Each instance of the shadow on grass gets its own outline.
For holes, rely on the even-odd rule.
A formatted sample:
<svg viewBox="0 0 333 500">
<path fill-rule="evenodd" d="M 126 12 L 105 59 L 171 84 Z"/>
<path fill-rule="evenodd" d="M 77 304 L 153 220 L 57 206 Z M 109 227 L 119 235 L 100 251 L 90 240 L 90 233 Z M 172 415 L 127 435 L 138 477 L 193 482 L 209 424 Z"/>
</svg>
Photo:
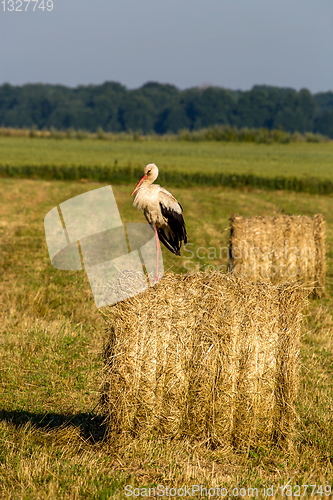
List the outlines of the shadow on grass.
<svg viewBox="0 0 333 500">
<path fill-rule="evenodd" d="M 17 427 L 20 427 L 30 423 L 33 426 L 38 429 L 51 430 L 75 426 L 80 432 L 81 436 L 92 444 L 103 441 L 106 435 L 106 429 L 105 418 L 100 415 L 95 415 L 91 413 L 63 414 L 59 413 L 35 413 L 22 410 L 14 410 L 10 411 L 6 410 L 0 410 L 0 421 L 5 421 L 12 424 Z"/>
</svg>

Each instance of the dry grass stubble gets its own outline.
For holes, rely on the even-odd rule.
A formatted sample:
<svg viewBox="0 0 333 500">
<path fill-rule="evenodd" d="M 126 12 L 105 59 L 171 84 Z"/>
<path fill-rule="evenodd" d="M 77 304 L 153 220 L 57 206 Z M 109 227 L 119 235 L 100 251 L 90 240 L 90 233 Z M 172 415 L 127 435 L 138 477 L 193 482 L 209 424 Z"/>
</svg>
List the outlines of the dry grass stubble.
<svg viewBox="0 0 333 500">
<path fill-rule="evenodd" d="M 102 352 L 104 322 L 95 307 L 87 280 L 83 273 L 62 272 L 50 267 L 42 224 L 43 216 L 59 202 L 101 185 L 94 183 L 86 184 L 2 179 L 0 185 L 0 343 L 0 498 L 6 500 L 60 500 L 124 498 L 124 484 L 144 486 L 161 483 L 176 487 L 188 484 L 218 485 L 227 487 L 258 486 L 259 492 L 266 484 L 333 484 L 333 421 L 333 332 L 331 284 L 332 280 L 333 235 L 332 198 L 281 192 L 240 192 L 218 189 L 202 189 L 176 190 L 174 194 L 186 205 L 186 220 L 194 247 L 217 245 L 216 237 L 227 224 L 229 216 L 237 210 L 241 215 L 271 215 L 282 210 L 286 214 L 300 213 L 311 217 L 316 213 L 322 213 L 327 223 L 328 294 L 326 299 L 311 301 L 302 335 L 301 377 L 297 405 L 298 419 L 294 447 L 291 451 L 270 446 L 253 447 L 243 453 L 231 452 L 229 446 L 220 446 L 214 450 L 201 443 L 191 443 L 185 438 L 181 440 L 143 437 L 133 438 L 117 448 L 103 441 L 98 435 L 100 429 L 97 412 L 93 410 L 97 402 L 102 362 L 98 354 Z M 132 186 L 115 187 L 116 197 L 124 220 L 141 222 L 142 215 L 133 211 L 129 194 Z M 166 268 L 173 264 L 176 271 L 180 272 L 183 260 L 165 254 Z M 198 222 L 202 216 L 207 221 L 207 231 Z M 211 242 L 208 232 L 215 232 Z M 313 498 L 326 498 L 317 494 Z"/>
</svg>

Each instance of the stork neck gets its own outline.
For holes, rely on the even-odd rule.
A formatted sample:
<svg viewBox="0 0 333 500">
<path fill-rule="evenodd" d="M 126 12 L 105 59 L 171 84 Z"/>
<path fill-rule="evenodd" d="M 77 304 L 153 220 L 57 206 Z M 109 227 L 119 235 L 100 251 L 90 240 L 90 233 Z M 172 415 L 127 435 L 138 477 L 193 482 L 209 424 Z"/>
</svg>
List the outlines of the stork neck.
<svg viewBox="0 0 333 500">
<path fill-rule="evenodd" d="M 143 181 L 142 186 L 143 188 L 143 186 L 147 188 L 148 187 L 149 187 L 153 184 L 157 177 L 153 178 L 150 179 L 148 178 Z"/>
</svg>

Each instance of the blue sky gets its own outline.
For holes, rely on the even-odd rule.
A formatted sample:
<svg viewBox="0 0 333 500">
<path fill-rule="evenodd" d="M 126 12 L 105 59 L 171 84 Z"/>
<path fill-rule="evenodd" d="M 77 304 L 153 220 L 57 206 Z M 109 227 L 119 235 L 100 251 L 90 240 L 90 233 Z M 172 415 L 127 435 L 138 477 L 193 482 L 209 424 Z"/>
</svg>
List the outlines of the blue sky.
<svg viewBox="0 0 333 500">
<path fill-rule="evenodd" d="M 92 83 L 98 84 L 108 80 L 120 82 L 130 88 L 136 88 L 148 81 L 173 84 L 180 88 L 209 84 L 235 89 L 250 89 L 255 83 L 291 87 L 298 89 L 305 87 L 313 92 L 333 90 L 333 0 L 117 0 L 53 0 L 54 7 L 51 13 L 38 8 L 33 12 L 33 3 L 23 2 L 22 12 L 3 11 L 4 5 L 0 3 L 0 83 L 22 84 L 30 82 L 57 83 L 73 86 Z M 10 8 L 9 0 L 5 0 L 6 9 Z M 19 4 L 14 0 L 15 9 Z"/>
</svg>

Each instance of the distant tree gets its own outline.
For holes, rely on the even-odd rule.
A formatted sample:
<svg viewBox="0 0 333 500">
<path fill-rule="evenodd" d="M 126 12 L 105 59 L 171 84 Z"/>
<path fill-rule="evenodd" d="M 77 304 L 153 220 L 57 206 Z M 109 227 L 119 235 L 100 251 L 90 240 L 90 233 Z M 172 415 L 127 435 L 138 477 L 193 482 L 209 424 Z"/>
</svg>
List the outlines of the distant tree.
<svg viewBox="0 0 333 500">
<path fill-rule="evenodd" d="M 13 86 L 7 83 L 0 86 L 0 125 L 12 127 L 69 129 L 96 131 L 101 128 L 105 131 L 114 131 L 141 130 L 144 134 L 153 131 L 159 134 L 178 131 L 185 128 L 195 130 L 216 125 L 227 125 L 252 128 L 282 128 L 290 132 L 317 132 L 332 136 L 333 92 L 320 93 L 313 95 L 305 88 L 298 92 L 292 89 L 261 85 L 254 86 L 250 91 L 234 91 L 216 87 L 192 88 L 181 91 L 172 85 L 149 82 L 137 89 L 131 90 L 116 82 L 105 82 L 100 85 L 81 85 L 73 89 L 62 85 L 27 84 L 22 86 Z"/>
<path fill-rule="evenodd" d="M 316 106 L 318 115 L 320 115 L 330 111 L 333 111 L 333 92 L 331 91 L 329 92 L 322 92 L 318 93 L 313 96 L 316 103 Z"/>
<path fill-rule="evenodd" d="M 154 107 L 156 113 L 159 114 L 165 109 L 169 108 L 175 101 L 179 99 L 180 91 L 174 86 L 167 84 L 160 84 L 156 82 L 148 82 L 139 89 L 138 88 L 137 93 L 145 97 L 151 102 Z"/>
<path fill-rule="evenodd" d="M 118 117 L 122 130 L 131 130 L 136 131 L 140 130 L 145 134 L 154 130 L 154 126 L 156 115 L 153 104 L 145 97 L 138 92 L 134 91 L 129 91 L 123 98 L 119 107 Z"/>
<path fill-rule="evenodd" d="M 184 108 L 179 101 L 170 107 L 165 109 L 159 116 L 155 124 L 155 132 L 159 134 L 163 134 L 169 132 L 175 133 L 183 129 L 187 129 L 191 127 L 191 123 L 188 117 Z"/>
<path fill-rule="evenodd" d="M 313 131 L 313 123 L 315 115 L 316 105 L 315 99 L 310 92 L 306 89 L 300 89 L 298 96 L 298 107 L 303 115 L 303 129 L 298 129 L 301 131 Z"/>
<path fill-rule="evenodd" d="M 302 89 L 299 93 L 293 90 L 288 90 L 279 108 L 276 113 L 273 123 L 273 128 L 278 128 L 282 127 L 286 130 L 292 132 L 297 131 L 302 132 L 309 131 L 313 131 L 316 103 L 310 92 L 306 89 Z"/>
<path fill-rule="evenodd" d="M 314 132 L 329 136 L 331 138 L 333 138 L 333 111 L 329 111 L 329 112 L 322 115 L 316 118 L 314 124 Z"/>
<path fill-rule="evenodd" d="M 271 128 L 274 115 L 274 103 L 267 91 L 260 89 L 252 89 L 251 91 L 247 91 L 242 94 L 238 100 L 235 123 L 239 127 L 259 128 L 264 127 Z"/>
<path fill-rule="evenodd" d="M 228 124 L 232 121 L 232 119 L 236 104 L 235 100 L 229 92 L 223 89 L 213 87 L 209 87 L 205 89 L 193 89 L 188 92 L 185 91 L 181 101 L 185 107 L 187 116 L 191 123 L 190 128 L 194 130 L 207 127 L 211 125 Z"/>
</svg>

